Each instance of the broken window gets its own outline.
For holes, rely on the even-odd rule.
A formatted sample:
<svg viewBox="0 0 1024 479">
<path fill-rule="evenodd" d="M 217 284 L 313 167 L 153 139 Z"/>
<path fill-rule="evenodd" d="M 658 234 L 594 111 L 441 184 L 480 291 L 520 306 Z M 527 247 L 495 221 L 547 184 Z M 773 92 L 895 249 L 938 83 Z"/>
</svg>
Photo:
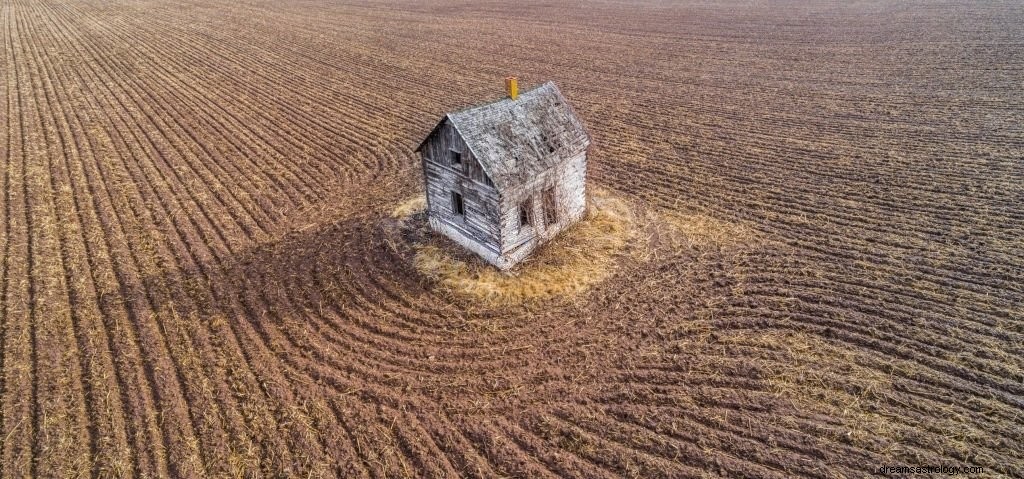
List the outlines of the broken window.
<svg viewBox="0 0 1024 479">
<path fill-rule="evenodd" d="M 450 150 L 450 161 L 452 166 L 462 166 L 462 155 L 460 151 Z"/>
<path fill-rule="evenodd" d="M 452 194 L 452 209 L 455 214 L 461 216 L 465 215 L 464 203 L 463 198 L 461 194 L 453 191 Z"/>
<path fill-rule="evenodd" d="M 558 219 L 557 210 L 557 206 L 554 187 L 544 189 L 542 204 L 544 211 L 545 225 L 551 225 L 557 223 Z"/>
<path fill-rule="evenodd" d="M 532 225 L 531 219 L 532 213 L 532 202 L 528 199 L 520 203 L 519 208 L 519 224 L 520 228 Z"/>
</svg>

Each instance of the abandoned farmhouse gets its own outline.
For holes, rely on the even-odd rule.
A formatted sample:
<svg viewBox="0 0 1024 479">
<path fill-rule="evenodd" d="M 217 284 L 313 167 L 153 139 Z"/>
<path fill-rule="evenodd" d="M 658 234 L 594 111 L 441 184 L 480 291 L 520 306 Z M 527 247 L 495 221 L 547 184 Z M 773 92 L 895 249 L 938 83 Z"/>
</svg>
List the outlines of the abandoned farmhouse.
<svg viewBox="0 0 1024 479">
<path fill-rule="evenodd" d="M 523 260 L 534 250 L 583 216 L 586 208 L 586 168 L 589 137 L 573 110 L 554 83 L 550 82 L 519 95 L 516 78 L 506 79 L 507 97 L 498 101 L 445 115 L 416 149 L 421 155 L 426 191 L 428 219 L 430 226 L 502 270 L 511 268 Z"/>
</svg>

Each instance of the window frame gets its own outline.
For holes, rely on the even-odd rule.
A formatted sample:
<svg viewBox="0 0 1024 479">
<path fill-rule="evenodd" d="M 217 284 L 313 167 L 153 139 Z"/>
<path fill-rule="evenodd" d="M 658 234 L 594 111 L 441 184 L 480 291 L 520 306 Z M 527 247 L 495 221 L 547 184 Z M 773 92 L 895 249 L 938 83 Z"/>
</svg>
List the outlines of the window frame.
<svg viewBox="0 0 1024 479">
<path fill-rule="evenodd" d="M 522 230 L 525 228 L 533 226 L 533 203 L 532 198 L 527 198 L 519 203 L 518 215 L 519 219 L 519 229 Z"/>
<path fill-rule="evenodd" d="M 466 216 L 465 209 L 465 201 L 463 196 L 461 192 L 456 191 L 452 190 L 451 193 L 451 209 L 455 216 L 464 217 Z"/>
<path fill-rule="evenodd" d="M 458 150 L 454 149 L 449 149 L 449 166 L 456 167 L 461 170 L 464 163 L 462 159 L 462 152 Z"/>
<path fill-rule="evenodd" d="M 559 222 L 557 207 L 557 195 L 555 186 L 552 186 L 542 191 L 542 207 L 544 215 L 543 221 L 545 227 L 555 225 Z"/>
</svg>

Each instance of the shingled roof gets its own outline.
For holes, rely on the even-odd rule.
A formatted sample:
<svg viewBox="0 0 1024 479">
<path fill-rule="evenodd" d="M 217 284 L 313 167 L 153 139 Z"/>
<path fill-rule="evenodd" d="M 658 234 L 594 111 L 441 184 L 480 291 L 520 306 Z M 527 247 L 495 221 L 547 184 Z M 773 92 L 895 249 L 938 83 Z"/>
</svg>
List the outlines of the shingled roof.
<svg viewBox="0 0 1024 479">
<path fill-rule="evenodd" d="M 447 120 L 452 123 L 497 188 L 504 189 L 516 186 L 555 166 L 564 160 L 584 151 L 590 143 L 589 137 L 571 107 L 553 82 L 549 82 L 521 94 L 514 100 L 508 98 L 446 115 L 415 151 L 419 151 L 434 132 Z"/>
</svg>

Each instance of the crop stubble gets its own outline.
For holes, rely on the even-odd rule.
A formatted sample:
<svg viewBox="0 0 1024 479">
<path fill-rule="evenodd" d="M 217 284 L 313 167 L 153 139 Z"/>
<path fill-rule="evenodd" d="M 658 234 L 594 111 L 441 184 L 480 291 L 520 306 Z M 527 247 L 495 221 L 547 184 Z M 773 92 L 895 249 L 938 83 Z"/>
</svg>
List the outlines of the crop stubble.
<svg viewBox="0 0 1024 479">
<path fill-rule="evenodd" d="M 700 476 L 862 476 L 881 463 L 973 464 L 1012 477 L 1024 470 L 1021 284 L 1024 178 L 1021 85 L 1024 11 L 1014 3 L 849 6 L 830 2 L 731 6 L 593 3 L 586 8 L 539 4 L 510 11 L 504 3 L 335 4 L 322 2 L 70 2 L 54 0 L 2 2 L 3 116 L 0 264 L 0 475 L 218 476 L 253 471 L 275 476 Z M 595 138 L 589 178 L 648 214 L 646 258 L 623 258 L 613 276 L 574 300 L 493 308 L 448 295 L 416 273 L 408 245 L 387 213 L 420 185 L 413 147 L 442 112 L 500 94 L 501 78 L 514 72 L 530 83 L 553 79 L 563 88 Z"/>
</svg>

